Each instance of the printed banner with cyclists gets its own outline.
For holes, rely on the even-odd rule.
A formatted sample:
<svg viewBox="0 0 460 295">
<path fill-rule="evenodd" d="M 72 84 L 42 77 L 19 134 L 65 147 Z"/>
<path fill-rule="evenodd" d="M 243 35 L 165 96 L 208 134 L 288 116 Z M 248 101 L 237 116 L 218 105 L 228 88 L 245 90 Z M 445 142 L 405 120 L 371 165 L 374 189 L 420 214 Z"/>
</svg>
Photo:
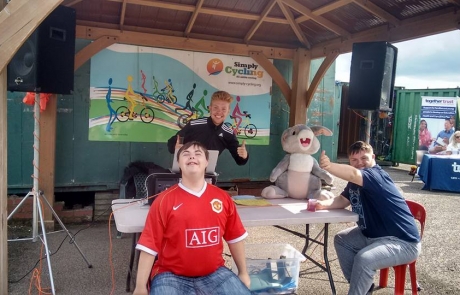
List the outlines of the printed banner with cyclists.
<svg viewBox="0 0 460 295">
<path fill-rule="evenodd" d="M 238 138 L 245 139 L 247 144 L 256 145 L 269 145 L 270 112 L 272 78 L 252 58 L 164 49 L 127 45 L 115 44 L 102 51 L 91 59 L 89 130 L 89 140 L 100 141 L 165 142 L 181 128 L 185 126 L 190 120 L 209 116 L 208 108 L 212 93 L 218 90 L 228 91 L 234 98 L 229 116 L 225 124 L 233 129 Z"/>
</svg>

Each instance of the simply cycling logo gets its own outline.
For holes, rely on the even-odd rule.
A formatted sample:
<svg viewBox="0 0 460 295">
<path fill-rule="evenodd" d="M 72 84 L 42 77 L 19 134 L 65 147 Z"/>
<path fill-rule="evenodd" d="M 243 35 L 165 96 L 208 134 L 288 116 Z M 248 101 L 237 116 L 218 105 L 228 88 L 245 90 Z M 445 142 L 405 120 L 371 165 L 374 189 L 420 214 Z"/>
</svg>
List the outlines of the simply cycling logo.
<svg viewBox="0 0 460 295">
<path fill-rule="evenodd" d="M 207 70 L 210 75 L 218 75 L 223 71 L 227 74 L 231 75 L 236 78 L 254 79 L 263 78 L 264 71 L 259 69 L 259 65 L 254 63 L 244 63 L 237 61 L 233 62 L 233 64 L 224 67 L 224 63 L 219 58 L 213 58 L 208 61 L 207 66 Z"/>
<path fill-rule="evenodd" d="M 213 58 L 207 62 L 207 70 L 210 76 L 211 75 L 216 75 L 220 74 L 223 70 L 224 64 L 223 66 L 223 62 L 219 59 L 217 58 Z"/>
</svg>

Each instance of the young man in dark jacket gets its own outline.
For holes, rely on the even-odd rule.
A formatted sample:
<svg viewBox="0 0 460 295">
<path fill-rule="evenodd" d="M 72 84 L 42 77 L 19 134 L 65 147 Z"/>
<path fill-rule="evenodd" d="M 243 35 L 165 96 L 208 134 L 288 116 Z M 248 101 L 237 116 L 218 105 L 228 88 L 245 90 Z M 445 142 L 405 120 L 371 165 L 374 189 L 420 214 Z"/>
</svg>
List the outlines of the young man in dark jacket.
<svg viewBox="0 0 460 295">
<path fill-rule="evenodd" d="M 230 112 L 230 105 L 233 99 L 231 95 L 224 91 L 217 91 L 211 96 L 210 111 L 210 116 L 206 118 L 202 118 L 191 121 L 167 141 L 168 149 L 171 155 L 184 144 L 191 141 L 196 141 L 200 142 L 209 150 L 219 150 L 219 155 L 227 148 L 238 165 L 245 165 L 249 158 L 244 139 L 240 147 L 238 140 L 234 134 L 232 129 L 224 124 L 224 122 Z M 179 138 L 184 139 L 181 144 Z"/>
</svg>

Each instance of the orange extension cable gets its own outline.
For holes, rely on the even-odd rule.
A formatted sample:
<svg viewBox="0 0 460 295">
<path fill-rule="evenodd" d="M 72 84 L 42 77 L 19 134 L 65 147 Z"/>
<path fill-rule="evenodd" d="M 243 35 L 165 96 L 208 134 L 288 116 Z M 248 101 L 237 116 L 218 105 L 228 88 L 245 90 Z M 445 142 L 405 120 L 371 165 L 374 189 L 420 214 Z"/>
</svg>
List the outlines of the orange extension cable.
<svg viewBox="0 0 460 295">
<path fill-rule="evenodd" d="M 112 295 L 114 294 L 116 282 L 115 279 L 113 260 L 112 251 L 113 248 L 111 230 L 111 223 L 112 217 L 115 211 L 118 211 L 134 205 L 138 205 L 138 201 L 133 201 L 120 208 L 119 208 L 111 213 L 109 217 L 108 225 L 109 243 L 109 258 L 108 256 L 111 273 L 111 276 L 112 286 L 110 294 Z M 160 194 L 156 194 L 149 197 L 145 200 L 148 200 L 155 197 L 159 195 Z"/>
<path fill-rule="evenodd" d="M 40 258 L 39 267 L 34 269 L 33 273 L 30 281 L 28 293 L 30 295 L 32 294 L 32 286 L 34 285 L 36 289 L 37 289 L 39 293 L 38 294 L 40 295 L 45 294 L 43 295 L 53 294 L 49 292 L 50 288 L 46 288 L 42 289 L 41 282 L 42 265 L 42 261 L 44 258 L 43 254 L 44 244 L 42 243 L 40 251 Z M 44 209 L 43 204 L 43 203 L 39 202 L 42 208 L 42 213 Z M 48 292 L 44 291 L 48 289 Z M 49 255 L 49 253 L 46 254 Z"/>
</svg>

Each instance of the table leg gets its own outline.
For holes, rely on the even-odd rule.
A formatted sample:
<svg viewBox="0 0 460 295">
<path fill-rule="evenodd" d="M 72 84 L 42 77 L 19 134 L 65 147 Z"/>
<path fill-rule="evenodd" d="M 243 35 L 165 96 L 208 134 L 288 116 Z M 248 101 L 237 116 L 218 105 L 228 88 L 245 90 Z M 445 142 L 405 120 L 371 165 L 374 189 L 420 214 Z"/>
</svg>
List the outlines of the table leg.
<svg viewBox="0 0 460 295">
<path fill-rule="evenodd" d="M 135 249 L 137 242 L 139 233 L 134 233 L 133 235 L 132 242 L 131 253 L 130 257 L 129 268 L 127 276 L 126 285 L 126 292 L 131 292 L 131 281 L 133 268 L 135 257 Z"/>
<path fill-rule="evenodd" d="M 301 253 L 305 255 L 308 248 L 309 243 L 310 239 L 309 232 L 309 224 L 306 224 L 305 243 L 304 247 Z"/>
<path fill-rule="evenodd" d="M 326 223 L 323 228 L 315 238 L 310 237 L 309 230 L 309 224 L 306 224 L 306 233 L 304 234 L 285 228 L 281 226 L 273 226 L 288 232 L 305 239 L 305 244 L 302 253 L 307 259 L 313 263 L 323 271 L 327 272 L 331 288 L 332 294 L 336 295 L 336 291 L 328 258 L 328 233 L 329 225 L 330 224 Z M 326 265 L 323 265 L 317 261 L 310 256 L 306 254 L 306 252 L 310 244 L 311 243 L 315 243 L 323 247 L 323 258 Z M 324 242 L 322 242 L 318 239 L 323 231 Z"/>
<path fill-rule="evenodd" d="M 333 279 L 331 269 L 329 263 L 327 249 L 328 251 L 328 228 L 329 224 L 327 223 L 326 222 L 324 229 L 324 248 L 323 246 L 324 254 L 324 261 L 326 265 L 326 270 L 328 275 L 331 288 L 332 292 L 333 295 L 337 294 L 336 293 L 335 285 Z"/>
</svg>

